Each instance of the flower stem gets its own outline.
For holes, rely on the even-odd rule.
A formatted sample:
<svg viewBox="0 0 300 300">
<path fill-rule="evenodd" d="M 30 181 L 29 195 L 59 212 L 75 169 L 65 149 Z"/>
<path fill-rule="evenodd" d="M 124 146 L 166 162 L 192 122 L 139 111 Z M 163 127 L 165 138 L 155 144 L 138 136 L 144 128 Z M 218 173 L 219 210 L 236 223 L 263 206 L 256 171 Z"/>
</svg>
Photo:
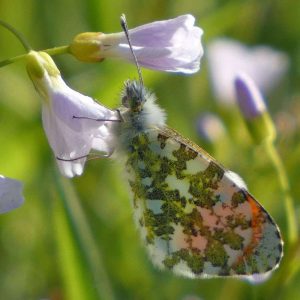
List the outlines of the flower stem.
<svg viewBox="0 0 300 300">
<path fill-rule="evenodd" d="M 55 55 L 64 54 L 69 53 L 69 46 L 59 46 L 61 47 L 56 47 L 43 50 L 40 50 L 40 52 L 45 52 L 52 56 Z M 2 61 L 0 61 L 0 68 L 18 61 L 26 57 L 27 56 L 27 52 L 26 54 L 19 55 Z"/>
<path fill-rule="evenodd" d="M 26 54 L 21 54 L 23 55 L 19 55 L 2 61 L 0 61 L 0 68 L 13 63 L 18 61 L 26 57 L 28 55 Z"/>
<path fill-rule="evenodd" d="M 61 47 L 56 47 L 43 50 L 40 50 L 40 52 L 45 52 L 52 56 L 55 55 L 65 54 L 69 53 L 69 46 L 59 46 Z"/>
<path fill-rule="evenodd" d="M 0 20 L 0 25 L 2 26 L 11 32 L 21 43 L 26 51 L 29 52 L 31 49 L 30 45 L 28 43 L 22 34 L 12 26 L 4 21 L 2 20 Z"/>
<path fill-rule="evenodd" d="M 290 244 L 294 244 L 297 239 L 297 229 L 298 231 L 297 224 L 295 210 L 292 196 L 291 196 L 289 183 L 285 168 L 279 155 L 272 141 L 267 141 L 263 144 L 269 156 L 278 176 L 279 181 L 283 196 L 285 205 L 286 216 L 287 220 L 288 232 L 288 239 Z"/>
</svg>

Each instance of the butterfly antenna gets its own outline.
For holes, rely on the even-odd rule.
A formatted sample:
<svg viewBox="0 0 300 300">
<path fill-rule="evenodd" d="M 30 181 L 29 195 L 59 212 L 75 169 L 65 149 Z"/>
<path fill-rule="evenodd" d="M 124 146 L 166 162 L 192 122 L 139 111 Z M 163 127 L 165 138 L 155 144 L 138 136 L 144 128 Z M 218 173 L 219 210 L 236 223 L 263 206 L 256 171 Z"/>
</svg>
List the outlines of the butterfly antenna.
<svg viewBox="0 0 300 300">
<path fill-rule="evenodd" d="M 132 46 L 129 34 L 127 23 L 126 19 L 125 14 L 122 14 L 120 19 L 121 21 L 121 25 L 124 32 L 129 46 L 133 57 L 134 59 L 138 74 L 139 78 L 139 79 L 141 86 L 145 86 L 144 85 L 143 79 L 141 71 L 137 58 L 133 49 Z"/>
</svg>

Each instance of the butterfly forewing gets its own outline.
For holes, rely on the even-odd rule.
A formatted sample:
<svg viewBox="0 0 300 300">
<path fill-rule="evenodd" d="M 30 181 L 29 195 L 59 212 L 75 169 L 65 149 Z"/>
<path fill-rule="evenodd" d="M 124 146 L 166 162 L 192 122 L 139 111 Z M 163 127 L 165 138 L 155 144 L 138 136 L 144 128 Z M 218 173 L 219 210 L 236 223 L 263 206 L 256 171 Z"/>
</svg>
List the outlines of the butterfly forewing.
<svg viewBox="0 0 300 300">
<path fill-rule="evenodd" d="M 169 269 L 178 274 L 190 277 L 205 277 L 239 275 L 247 275 L 265 273 L 275 268 L 278 264 L 282 255 L 282 243 L 279 231 L 273 220 L 259 203 L 220 165 L 202 149 L 169 128 L 160 129 L 156 128 L 144 131 L 133 137 L 126 166 L 129 176 L 129 182 L 133 195 L 133 202 L 135 218 L 153 262 L 161 268 Z"/>
</svg>

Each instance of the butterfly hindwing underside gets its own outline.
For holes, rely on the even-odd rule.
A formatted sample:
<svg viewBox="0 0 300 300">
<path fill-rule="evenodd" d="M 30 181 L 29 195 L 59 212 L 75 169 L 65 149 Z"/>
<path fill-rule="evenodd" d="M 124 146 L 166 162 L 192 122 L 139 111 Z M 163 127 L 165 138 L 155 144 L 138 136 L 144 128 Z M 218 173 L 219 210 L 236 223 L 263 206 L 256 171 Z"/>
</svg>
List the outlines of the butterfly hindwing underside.
<svg viewBox="0 0 300 300">
<path fill-rule="evenodd" d="M 168 269 L 180 275 L 191 277 L 239 276 L 265 273 L 277 267 L 282 255 L 282 243 L 279 231 L 273 220 L 259 203 L 250 195 L 246 189 L 234 181 L 229 173 L 202 149 L 168 127 L 144 130 L 132 137 L 131 145 L 126 165 L 129 176 L 129 182 L 133 195 L 134 216 L 153 263 L 163 269 Z"/>
</svg>

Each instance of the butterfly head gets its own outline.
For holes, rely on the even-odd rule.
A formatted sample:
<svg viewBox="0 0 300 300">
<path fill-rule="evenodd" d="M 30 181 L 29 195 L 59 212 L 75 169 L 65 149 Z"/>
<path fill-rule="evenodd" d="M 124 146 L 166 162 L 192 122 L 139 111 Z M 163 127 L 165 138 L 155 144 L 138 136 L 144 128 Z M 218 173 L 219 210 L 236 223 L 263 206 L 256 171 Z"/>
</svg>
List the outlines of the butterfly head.
<svg viewBox="0 0 300 300">
<path fill-rule="evenodd" d="M 129 109 L 133 112 L 139 112 L 142 110 L 143 106 L 146 101 L 146 95 L 147 93 L 144 87 L 141 83 L 137 81 L 127 80 L 125 83 L 125 85 L 122 96 L 122 102 L 123 106 Z"/>
</svg>

